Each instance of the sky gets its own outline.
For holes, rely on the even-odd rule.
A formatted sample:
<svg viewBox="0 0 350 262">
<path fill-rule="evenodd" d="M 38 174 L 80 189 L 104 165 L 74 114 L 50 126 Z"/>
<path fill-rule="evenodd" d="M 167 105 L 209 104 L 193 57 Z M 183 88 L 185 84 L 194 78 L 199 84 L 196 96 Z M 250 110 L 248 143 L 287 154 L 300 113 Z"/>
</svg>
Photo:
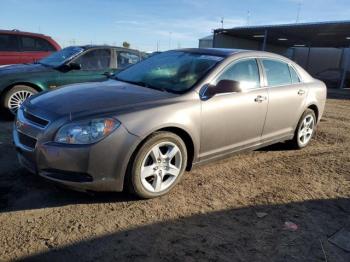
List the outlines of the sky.
<svg viewBox="0 0 350 262">
<path fill-rule="evenodd" d="M 221 27 L 221 18 L 223 18 L 225 28 L 250 25 L 261 25 L 287 23 L 350 20 L 350 9 L 349 0 L 211 0 L 107 0 L 0 0 L 0 29 L 17 29 L 22 31 L 37 32 L 51 36 L 63 47 L 75 44 L 105 44 L 121 46 L 123 41 L 129 42 L 132 48 L 148 51 L 164 50 L 189 47 L 198 47 L 198 39 L 211 34 L 212 30 Z"/>
</svg>

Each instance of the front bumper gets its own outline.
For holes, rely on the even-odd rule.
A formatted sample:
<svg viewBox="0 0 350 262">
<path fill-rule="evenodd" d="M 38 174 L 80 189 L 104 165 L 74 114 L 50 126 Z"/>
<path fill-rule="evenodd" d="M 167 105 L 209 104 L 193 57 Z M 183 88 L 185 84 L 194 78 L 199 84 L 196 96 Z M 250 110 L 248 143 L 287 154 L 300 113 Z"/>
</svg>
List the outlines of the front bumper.
<svg viewBox="0 0 350 262">
<path fill-rule="evenodd" d="M 110 135 L 97 143 L 89 145 L 68 145 L 52 142 L 54 133 L 50 128 L 50 124 L 46 129 L 38 128 L 22 116 L 24 115 L 19 111 L 17 120 L 13 130 L 13 138 L 18 154 L 18 158 L 21 165 L 31 172 L 51 180 L 67 186 L 82 190 L 103 191 L 122 191 L 128 162 L 133 152 L 140 141 L 140 138 L 129 133 L 122 125 Z M 36 140 L 35 147 L 29 147 L 23 144 L 22 135 L 29 136 Z"/>
</svg>

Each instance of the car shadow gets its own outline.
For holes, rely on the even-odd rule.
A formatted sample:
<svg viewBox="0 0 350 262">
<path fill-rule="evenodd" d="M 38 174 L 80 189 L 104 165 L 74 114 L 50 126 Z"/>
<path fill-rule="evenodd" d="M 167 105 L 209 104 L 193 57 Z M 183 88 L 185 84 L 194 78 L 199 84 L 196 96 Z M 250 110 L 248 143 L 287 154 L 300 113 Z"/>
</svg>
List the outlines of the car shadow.
<svg viewBox="0 0 350 262">
<path fill-rule="evenodd" d="M 75 191 L 67 187 L 61 186 L 29 172 L 22 168 L 20 168 L 16 171 L 10 172 L 6 174 L 1 174 L 0 181 L 0 213 L 16 211 L 58 207 L 75 204 L 113 203 L 120 202 L 138 201 L 140 199 L 130 193 L 122 192 L 83 192 Z"/>
<path fill-rule="evenodd" d="M 279 143 L 274 144 L 255 150 L 256 151 L 260 152 L 277 151 L 292 151 L 296 149 L 292 147 L 286 142 L 281 142 Z"/>
<path fill-rule="evenodd" d="M 130 227 L 106 234 L 84 239 L 65 246 L 55 246 L 54 242 L 47 251 L 21 258 L 21 261 L 332 261 L 343 262 L 350 261 L 350 254 L 330 243 L 327 239 L 343 227 L 349 230 L 350 222 L 350 199 L 334 199 L 316 200 L 276 205 L 253 206 L 192 215 L 188 217 L 178 218 L 134 227 Z M 289 228 L 285 226 L 286 221 L 294 223 L 297 227 Z M 257 217 L 257 211 L 266 213 L 265 217 Z"/>
<path fill-rule="evenodd" d="M 14 114 L 13 116 L 10 112 L 6 111 L 8 110 L 0 109 L 0 122 L 10 122 L 14 120 Z"/>
</svg>

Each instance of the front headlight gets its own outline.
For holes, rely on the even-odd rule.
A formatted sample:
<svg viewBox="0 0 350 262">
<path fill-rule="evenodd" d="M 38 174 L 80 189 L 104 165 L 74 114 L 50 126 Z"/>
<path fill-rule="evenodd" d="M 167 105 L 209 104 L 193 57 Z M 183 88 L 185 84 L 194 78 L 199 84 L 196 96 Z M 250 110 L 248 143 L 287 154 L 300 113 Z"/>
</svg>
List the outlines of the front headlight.
<svg viewBox="0 0 350 262">
<path fill-rule="evenodd" d="M 96 119 L 83 121 L 68 124 L 60 128 L 55 137 L 55 142 L 69 144 L 91 144 L 97 142 L 107 136 L 120 126 L 120 122 L 113 118 L 100 118 Z"/>
</svg>

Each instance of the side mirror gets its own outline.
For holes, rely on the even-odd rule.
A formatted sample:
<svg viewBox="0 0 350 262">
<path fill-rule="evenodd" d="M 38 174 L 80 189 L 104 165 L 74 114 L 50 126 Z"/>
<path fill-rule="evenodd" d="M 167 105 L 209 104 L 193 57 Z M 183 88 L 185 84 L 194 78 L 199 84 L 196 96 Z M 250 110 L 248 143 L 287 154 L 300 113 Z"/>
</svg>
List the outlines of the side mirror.
<svg viewBox="0 0 350 262">
<path fill-rule="evenodd" d="M 72 70 L 81 70 L 81 64 L 72 62 L 72 63 L 69 64 L 69 68 Z"/>
<path fill-rule="evenodd" d="M 241 92 L 242 90 L 240 87 L 240 82 L 231 80 L 221 80 L 216 84 L 218 85 L 210 85 L 207 89 L 206 93 L 205 94 L 207 97 L 211 97 L 217 94 L 224 93 L 228 93 Z"/>
<path fill-rule="evenodd" d="M 108 72 L 103 72 L 105 73 L 101 74 L 109 78 L 113 77 L 115 74 L 116 73 L 112 72 L 106 71 Z"/>
</svg>

